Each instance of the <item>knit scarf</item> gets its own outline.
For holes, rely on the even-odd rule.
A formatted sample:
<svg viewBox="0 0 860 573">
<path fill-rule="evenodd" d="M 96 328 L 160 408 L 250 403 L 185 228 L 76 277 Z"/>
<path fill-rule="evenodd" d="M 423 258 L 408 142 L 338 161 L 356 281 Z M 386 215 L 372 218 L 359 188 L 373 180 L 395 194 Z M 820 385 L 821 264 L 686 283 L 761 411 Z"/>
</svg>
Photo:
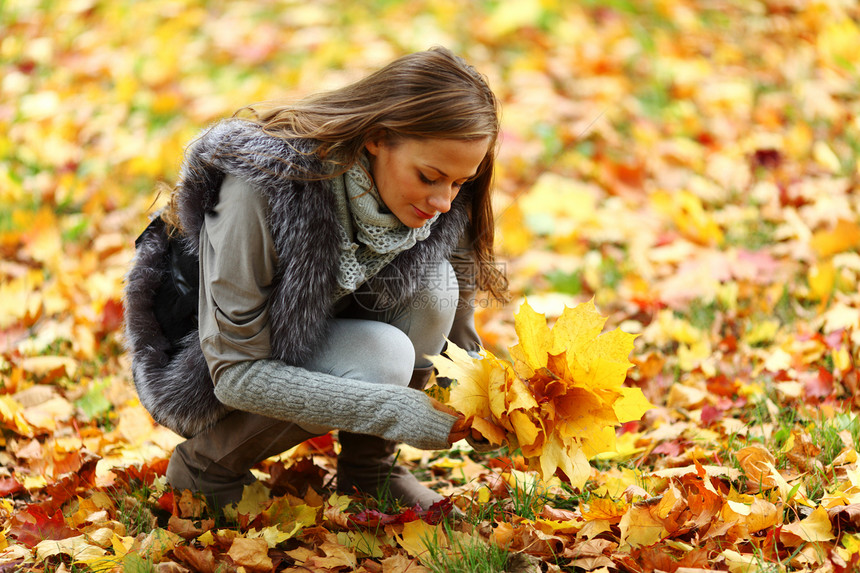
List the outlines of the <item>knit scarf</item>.
<svg viewBox="0 0 860 573">
<path fill-rule="evenodd" d="M 337 281 L 334 297 L 335 301 L 355 290 L 393 260 L 396 255 L 413 247 L 417 242 L 425 240 L 430 234 L 432 224 L 440 216 L 439 212 L 419 228 L 409 228 L 386 208 L 370 175 L 369 160 L 364 156 L 342 175 L 331 179 L 331 186 L 336 202 L 340 226 L 339 231 L 341 250 Z"/>
</svg>

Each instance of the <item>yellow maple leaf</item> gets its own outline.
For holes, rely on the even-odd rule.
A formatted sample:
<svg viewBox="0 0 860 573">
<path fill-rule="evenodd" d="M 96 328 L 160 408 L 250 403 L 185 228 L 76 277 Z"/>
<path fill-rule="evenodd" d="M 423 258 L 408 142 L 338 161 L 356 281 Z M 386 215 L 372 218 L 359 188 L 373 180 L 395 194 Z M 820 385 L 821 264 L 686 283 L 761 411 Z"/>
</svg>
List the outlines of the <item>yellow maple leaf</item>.
<svg viewBox="0 0 860 573">
<path fill-rule="evenodd" d="M 260 514 L 268 505 L 270 501 L 270 490 L 261 482 L 257 481 L 250 485 L 244 486 L 242 498 L 238 503 L 235 510 L 240 514 L 247 515 L 252 517 Z"/>
<path fill-rule="evenodd" d="M 833 532 L 832 525 L 827 513 L 827 510 L 820 506 L 813 510 L 811 514 L 802 520 L 782 526 L 782 532 L 790 533 L 807 542 L 815 542 L 828 541 L 835 538 Z"/>
<path fill-rule="evenodd" d="M 599 337 L 607 319 L 599 314 L 594 304 L 590 302 L 572 309 L 566 308 L 556 322 L 552 330 L 552 352 L 556 354 L 568 352 L 572 349 L 576 350 L 583 349 Z M 518 331 L 519 336 L 524 335 Z M 545 316 L 540 318 L 545 321 Z"/>
<path fill-rule="evenodd" d="M 449 341 L 447 357 L 437 356 L 432 359 L 440 374 L 456 381 L 450 391 L 448 404 L 468 417 L 474 417 L 472 427 L 496 444 L 505 442 L 513 448 L 520 448 L 530 468 L 548 478 L 560 469 L 576 487 L 583 487 L 591 473 L 588 458 L 616 450 L 615 428 L 622 423 L 637 420 L 652 406 L 639 389 L 623 387 L 627 372 L 633 364 L 627 359 L 633 348 L 634 335 L 617 330 L 601 334 L 606 321 L 591 302 L 565 309 L 551 329 L 547 324 L 546 317 L 536 312 L 525 302 L 515 316 L 515 328 L 519 341 L 510 350 L 513 364 L 499 359 L 486 350 L 481 350 L 481 359 L 475 359 Z"/>
<path fill-rule="evenodd" d="M 624 514 L 619 524 L 620 534 L 620 548 L 634 548 L 652 545 L 668 534 L 662 522 L 653 515 L 649 507 L 645 506 L 633 506 Z"/>
<path fill-rule="evenodd" d="M 431 525 L 422 520 L 415 520 L 404 524 L 401 536 L 397 537 L 398 544 L 411 556 L 420 560 L 428 556 L 428 546 L 432 546 L 446 549 L 449 545 L 449 540 L 441 524 Z"/>
<path fill-rule="evenodd" d="M 607 497 L 595 497 L 590 500 L 583 507 L 581 511 L 583 518 L 588 521 L 597 520 L 606 520 L 614 522 L 618 522 L 627 512 L 629 505 L 627 502 Z"/>
<path fill-rule="evenodd" d="M 557 469 L 561 469 L 574 485 L 581 487 L 585 484 L 591 473 L 591 467 L 580 445 L 576 442 L 564 441 L 559 435 L 553 434 L 548 440 L 539 458 L 539 467 L 541 474 L 545 477 L 552 476 Z"/>
<path fill-rule="evenodd" d="M 545 317 L 532 309 L 525 301 L 515 316 L 515 330 L 521 342 L 509 349 L 518 375 L 528 378 L 534 375 L 534 371 L 547 366 L 547 355 L 551 347 L 551 332 L 546 323 Z"/>
<path fill-rule="evenodd" d="M 724 235 L 716 221 L 709 213 L 698 196 L 691 192 L 684 190 L 673 192 L 660 190 L 651 195 L 651 201 L 655 210 L 671 217 L 680 232 L 690 240 L 703 245 L 722 245 L 724 241 Z"/>
<path fill-rule="evenodd" d="M 596 428 L 580 440 L 582 444 L 581 448 L 583 452 L 588 459 L 594 458 L 601 454 L 618 451 L 618 444 L 614 426 L 604 426 Z"/>
<path fill-rule="evenodd" d="M 25 418 L 23 414 L 24 409 L 18 401 L 9 396 L 0 396 L 0 422 L 21 435 L 29 437 L 33 437 L 33 430 Z"/>
<path fill-rule="evenodd" d="M 533 420 L 528 415 L 526 411 L 520 409 L 514 410 L 510 413 L 510 420 L 517 437 L 517 441 L 525 456 L 530 456 L 540 452 L 541 441 L 542 433 L 542 428 Z"/>
<path fill-rule="evenodd" d="M 457 384 L 451 389 L 447 403 L 467 416 L 489 417 L 490 413 L 488 383 L 494 372 L 489 361 L 475 361 L 465 351 L 449 341 L 447 352 L 450 360 L 438 360 L 434 361 L 439 376 L 457 380 Z"/>
<path fill-rule="evenodd" d="M 654 406 L 647 400 L 640 388 L 625 388 L 620 388 L 621 397 L 613 403 L 613 408 L 617 417 L 619 422 L 624 423 L 641 419 L 644 414 Z"/>
</svg>

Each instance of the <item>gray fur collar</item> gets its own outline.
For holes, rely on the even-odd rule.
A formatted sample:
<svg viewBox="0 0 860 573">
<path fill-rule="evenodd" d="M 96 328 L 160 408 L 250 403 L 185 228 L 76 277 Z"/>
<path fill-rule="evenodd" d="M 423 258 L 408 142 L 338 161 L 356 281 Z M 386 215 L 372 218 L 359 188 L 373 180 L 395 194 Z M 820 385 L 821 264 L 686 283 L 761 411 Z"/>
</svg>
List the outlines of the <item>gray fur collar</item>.
<svg viewBox="0 0 860 573">
<path fill-rule="evenodd" d="M 270 304 L 273 356 L 295 366 L 303 364 L 323 337 L 332 306 L 329 296 L 334 290 L 339 256 L 338 220 L 334 200 L 327 181 L 301 181 L 288 178 L 295 168 L 310 173 L 322 173 L 322 165 L 316 156 L 302 152 L 310 149 L 311 142 L 298 140 L 290 142 L 264 133 L 258 125 L 236 118 L 215 124 L 189 146 L 180 174 L 179 216 L 183 227 L 183 248 L 196 256 L 199 251 L 199 234 L 206 213 L 214 209 L 225 173 L 250 182 L 266 196 L 270 207 L 269 224 L 277 251 L 279 266 Z M 137 250 L 125 290 L 127 346 L 133 358 L 133 378 L 142 403 L 159 423 L 188 438 L 211 426 L 229 410 L 217 400 L 195 330 L 186 337 L 179 352 L 171 357 L 169 345 L 154 317 L 152 306 L 158 287 L 167 276 L 166 253 L 168 240 L 161 234 L 147 233 Z M 381 304 L 403 304 L 410 301 L 420 289 L 421 270 L 426 265 L 448 258 L 468 224 L 466 192 L 459 195 L 449 211 L 436 221 L 429 238 L 400 254 L 367 284 L 379 296 Z"/>
</svg>

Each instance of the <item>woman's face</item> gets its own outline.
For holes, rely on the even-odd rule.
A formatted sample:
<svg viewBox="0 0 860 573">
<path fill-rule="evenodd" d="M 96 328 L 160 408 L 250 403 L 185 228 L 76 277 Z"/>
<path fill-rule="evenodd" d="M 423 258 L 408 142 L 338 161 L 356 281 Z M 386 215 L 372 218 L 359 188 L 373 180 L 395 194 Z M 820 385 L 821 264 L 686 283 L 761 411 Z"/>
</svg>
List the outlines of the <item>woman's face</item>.
<svg viewBox="0 0 860 573">
<path fill-rule="evenodd" d="M 489 150 L 489 138 L 468 141 L 445 139 L 410 139 L 393 141 L 382 139 L 369 142 L 365 146 L 370 155 L 372 176 L 385 206 L 405 225 L 412 228 L 421 227 L 438 212 L 444 213 L 449 210 L 462 185 L 476 175 L 479 167 Z"/>
</svg>

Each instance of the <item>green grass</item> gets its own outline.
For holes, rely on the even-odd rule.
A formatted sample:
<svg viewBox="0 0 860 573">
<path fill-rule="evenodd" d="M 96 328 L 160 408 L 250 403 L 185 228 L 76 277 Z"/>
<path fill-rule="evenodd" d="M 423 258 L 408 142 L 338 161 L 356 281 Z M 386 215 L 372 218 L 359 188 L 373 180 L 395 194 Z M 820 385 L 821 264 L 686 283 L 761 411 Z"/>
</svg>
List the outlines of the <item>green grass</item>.
<svg viewBox="0 0 860 573">
<path fill-rule="evenodd" d="M 134 553 L 127 553 L 122 560 L 122 569 L 123 573 L 153 573 L 159 571 L 151 560 Z"/>
<path fill-rule="evenodd" d="M 742 248 L 752 251 L 757 251 L 774 244 L 776 241 L 774 237 L 777 229 L 777 224 L 773 222 L 756 218 L 734 223 L 726 228 L 725 240 L 727 246 L 733 246 Z"/>
<path fill-rule="evenodd" d="M 558 292 L 573 295 L 578 295 L 582 292 L 583 288 L 582 274 L 581 269 L 571 273 L 555 270 L 545 274 L 552 290 Z"/>
<path fill-rule="evenodd" d="M 822 415 L 810 428 L 810 433 L 814 443 L 823 448 L 818 457 L 819 461 L 826 466 L 830 464 L 845 447 L 841 434 L 847 432 L 851 439 L 852 445 L 856 450 L 860 444 L 860 419 L 849 413 L 841 413 L 830 419 L 825 419 Z"/>
<path fill-rule="evenodd" d="M 744 437 L 733 433 L 720 449 L 719 456 L 742 473 L 736 485 L 740 491 L 746 488 L 748 479 L 733 453 L 752 443 L 760 443 L 775 457 L 774 467 L 778 469 L 795 468 L 795 464 L 789 456 L 791 449 L 787 447 L 791 439 L 800 440 L 798 433 L 807 435 L 812 444 L 820 450 L 809 467 L 796 469 L 806 472 L 787 497 L 791 498 L 802 483 L 807 498 L 816 504 L 837 486 L 834 477 L 825 470 L 845 448 L 846 444 L 843 440 L 849 437 L 852 446 L 856 449 L 860 443 L 860 419 L 849 413 L 841 413 L 829 419 L 813 410 L 809 410 L 792 406 L 775 407 L 776 397 L 766 395 L 751 403 L 744 417 L 749 430 L 758 429 L 757 435 Z M 785 508 L 789 513 L 792 508 Z"/>
<path fill-rule="evenodd" d="M 473 536 L 466 538 L 455 533 L 448 523 L 444 521 L 443 528 L 450 541 L 450 548 L 442 547 L 438 538 L 430 538 L 424 540 L 428 553 L 421 560 L 423 565 L 435 573 L 498 573 L 507 570 L 508 561 L 511 555 L 507 550 L 477 536 Z"/>
<path fill-rule="evenodd" d="M 157 519 L 148 506 L 146 500 L 149 495 L 149 489 L 144 487 L 138 490 L 133 490 L 130 495 L 126 495 L 117 500 L 117 519 L 126 527 L 127 535 L 132 536 L 151 531 L 157 524 Z"/>
<path fill-rule="evenodd" d="M 540 482 L 537 478 L 521 482 L 514 473 L 515 487 L 508 485 L 509 500 L 509 505 L 510 509 L 514 514 L 527 519 L 534 519 L 539 515 L 541 510 L 546 503 L 545 498 L 541 491 Z"/>
<path fill-rule="evenodd" d="M 722 311 L 720 305 L 715 301 L 707 301 L 700 299 L 696 299 L 690 302 L 688 309 L 684 312 L 674 312 L 674 315 L 678 318 L 686 320 L 694 327 L 708 333 L 715 323 L 717 314 Z"/>
</svg>

